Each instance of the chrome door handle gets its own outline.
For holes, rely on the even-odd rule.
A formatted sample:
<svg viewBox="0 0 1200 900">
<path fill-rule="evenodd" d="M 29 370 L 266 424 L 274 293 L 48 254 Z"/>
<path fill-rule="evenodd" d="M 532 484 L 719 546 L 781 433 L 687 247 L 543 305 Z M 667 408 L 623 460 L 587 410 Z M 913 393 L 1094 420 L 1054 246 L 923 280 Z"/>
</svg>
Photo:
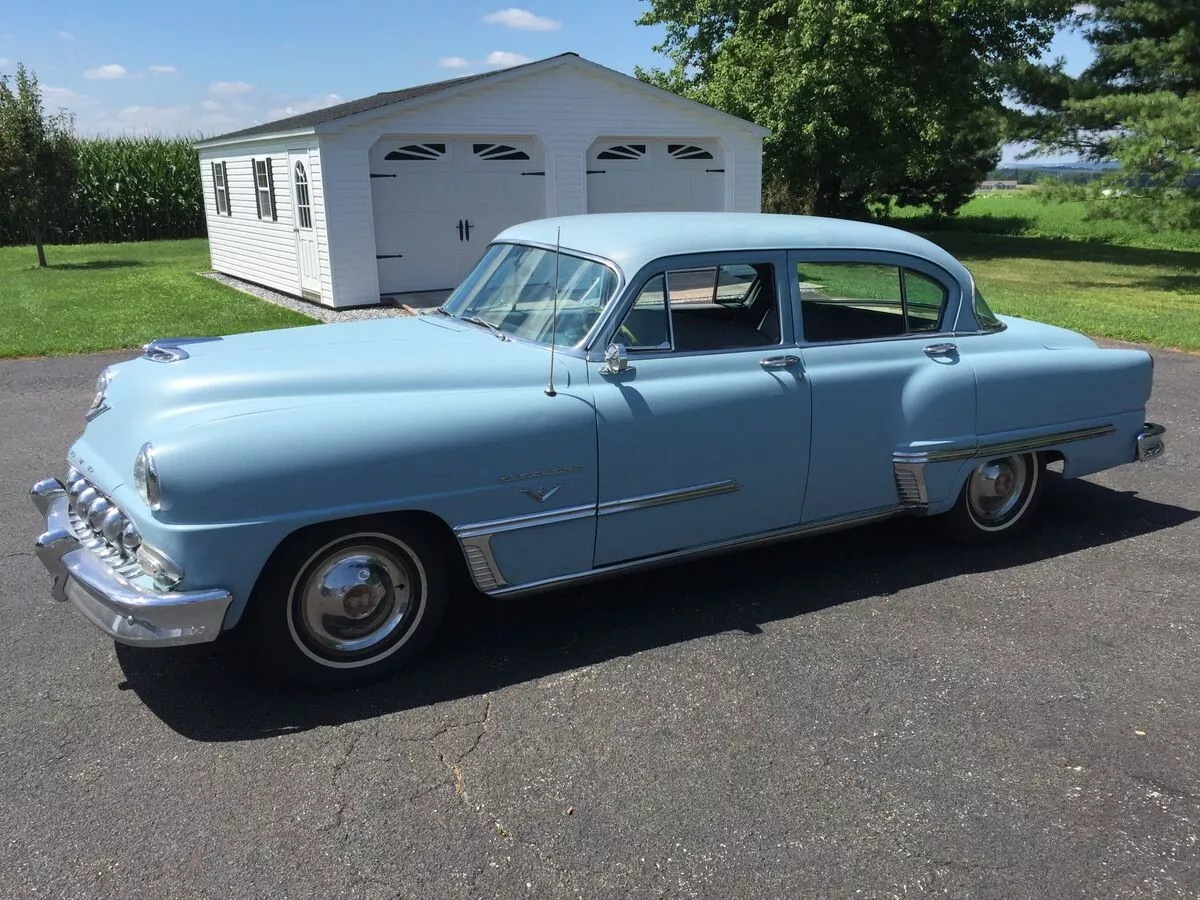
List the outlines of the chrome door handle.
<svg viewBox="0 0 1200 900">
<path fill-rule="evenodd" d="M 801 360 L 798 356 L 791 355 L 768 357 L 760 360 L 760 365 L 765 369 L 786 369 L 800 364 Z"/>
<path fill-rule="evenodd" d="M 933 357 L 953 355 L 957 353 L 957 346 L 953 343 L 939 343 L 925 346 L 922 351 L 927 355 Z"/>
</svg>

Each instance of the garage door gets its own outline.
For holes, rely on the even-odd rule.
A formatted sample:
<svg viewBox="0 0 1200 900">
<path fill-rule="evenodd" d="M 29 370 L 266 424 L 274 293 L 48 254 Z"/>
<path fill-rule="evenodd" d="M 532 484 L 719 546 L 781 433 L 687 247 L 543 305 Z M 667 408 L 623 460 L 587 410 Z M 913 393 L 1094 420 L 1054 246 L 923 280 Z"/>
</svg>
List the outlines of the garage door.
<svg viewBox="0 0 1200 900">
<path fill-rule="evenodd" d="M 721 211 L 725 209 L 725 171 L 723 153 L 716 141 L 649 140 L 634 139 L 621 141 L 597 141 L 589 150 L 587 164 L 587 209 L 589 213 L 641 211 Z"/>
<path fill-rule="evenodd" d="M 370 165 L 376 249 L 381 294 L 447 289 L 455 286 L 479 259 L 488 242 L 509 225 L 546 216 L 546 181 L 542 150 L 536 141 L 489 138 L 419 139 L 396 137 L 382 139 L 370 150 Z"/>
</svg>

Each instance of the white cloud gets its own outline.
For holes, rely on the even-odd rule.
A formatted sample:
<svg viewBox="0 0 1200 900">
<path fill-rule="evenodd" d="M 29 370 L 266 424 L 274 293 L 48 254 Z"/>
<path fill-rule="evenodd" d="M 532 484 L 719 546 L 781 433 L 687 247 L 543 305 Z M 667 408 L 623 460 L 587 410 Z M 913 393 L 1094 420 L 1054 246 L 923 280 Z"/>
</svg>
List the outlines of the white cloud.
<svg viewBox="0 0 1200 900">
<path fill-rule="evenodd" d="M 439 67 L 446 68 L 456 69 L 469 67 L 471 65 L 470 61 L 462 57 L 454 56 L 440 58 L 437 63 Z"/>
<path fill-rule="evenodd" d="M 344 98 L 335 93 L 329 93 L 305 100 L 300 101 L 281 107 L 268 110 L 266 114 L 267 120 L 281 119 L 327 107 L 344 102 Z"/>
<path fill-rule="evenodd" d="M 99 80 L 115 80 L 124 79 L 130 77 L 130 73 L 122 65 L 116 64 L 106 64 L 95 68 L 89 69 L 84 72 L 84 77 L 88 79 Z"/>
<path fill-rule="evenodd" d="M 91 98 L 67 88 L 56 87 L 47 85 L 40 86 L 45 105 L 48 109 L 71 108 L 92 103 Z"/>
<path fill-rule="evenodd" d="M 211 93 L 224 94 L 239 94 L 248 92 L 253 90 L 253 86 L 246 82 L 242 81 L 214 81 L 209 84 L 208 89 Z"/>
<path fill-rule="evenodd" d="M 149 72 L 155 77 L 179 74 L 176 66 L 167 65 L 149 65 Z"/>
<path fill-rule="evenodd" d="M 524 64 L 531 61 L 529 58 L 518 53 L 507 51 L 493 51 L 486 56 L 484 63 L 490 66 L 504 68 Z"/>
<path fill-rule="evenodd" d="M 206 99 L 201 102 L 201 108 L 207 111 L 214 111 L 219 110 L 223 107 L 219 102 L 207 99 Z"/>
<path fill-rule="evenodd" d="M 495 24 L 519 30 L 548 31 L 559 29 L 562 25 L 561 21 L 537 15 L 527 10 L 516 8 L 506 8 L 483 16 L 483 22 L 491 24 Z"/>
<path fill-rule="evenodd" d="M 75 36 L 71 32 L 65 31 L 59 31 L 56 36 L 61 39 L 67 41 L 71 41 L 75 40 Z"/>
</svg>

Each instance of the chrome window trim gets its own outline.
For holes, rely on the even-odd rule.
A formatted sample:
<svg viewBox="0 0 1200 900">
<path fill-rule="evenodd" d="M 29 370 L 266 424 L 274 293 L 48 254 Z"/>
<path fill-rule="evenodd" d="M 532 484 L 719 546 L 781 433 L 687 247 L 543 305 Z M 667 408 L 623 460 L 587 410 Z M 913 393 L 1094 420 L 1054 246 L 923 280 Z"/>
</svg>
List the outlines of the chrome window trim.
<svg viewBox="0 0 1200 900">
<path fill-rule="evenodd" d="M 610 299 L 601 310 L 601 314 L 588 332 L 574 345 L 556 347 L 556 353 L 566 352 L 574 356 L 585 357 L 598 328 L 602 327 L 611 308 L 621 302 L 626 285 L 624 273 L 620 266 L 610 259 L 593 253 L 532 240 L 493 240 L 484 249 L 480 259 L 492 246 L 507 245 L 522 247 L 531 247 L 572 256 L 600 264 L 611 270 L 618 278 Z M 536 341 L 509 334 L 508 337 L 516 341 L 549 349 L 550 344 Z"/>
<path fill-rule="evenodd" d="M 605 341 L 591 341 L 584 346 L 585 358 L 590 362 L 603 362 L 603 351 L 615 337 L 616 331 L 646 285 L 656 277 L 662 276 L 672 344 L 672 350 L 657 348 L 643 350 L 627 347 L 630 356 L 646 359 L 661 356 L 686 357 L 718 353 L 725 354 L 752 351 L 777 350 L 791 347 L 788 336 L 794 336 L 796 329 L 791 283 L 780 278 L 781 264 L 786 271 L 790 251 L 785 248 L 758 247 L 744 249 L 703 251 L 660 257 L 642 267 L 627 284 L 628 288 L 616 303 L 609 304 L 607 311 L 621 305 L 620 313 L 612 312 L 608 318 L 615 318 L 610 336 Z M 674 351 L 673 346 L 673 322 L 670 312 L 668 272 L 719 267 L 738 264 L 766 264 L 772 266 L 775 285 L 776 309 L 780 319 L 781 342 L 753 347 Z M 597 330 L 607 322 L 602 315 L 588 338 L 601 337 L 604 332 Z M 677 264 L 677 260 L 706 260 L 699 264 Z M 592 351 L 598 349 L 601 355 L 595 357 Z M 785 305 L 789 316 L 784 317 Z"/>
</svg>

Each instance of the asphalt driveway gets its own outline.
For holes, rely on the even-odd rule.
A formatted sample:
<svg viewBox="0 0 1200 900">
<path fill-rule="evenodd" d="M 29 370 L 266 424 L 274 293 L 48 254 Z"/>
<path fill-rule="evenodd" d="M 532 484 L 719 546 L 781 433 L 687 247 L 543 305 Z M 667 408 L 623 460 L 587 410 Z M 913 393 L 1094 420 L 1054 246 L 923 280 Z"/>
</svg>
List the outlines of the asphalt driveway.
<svg viewBox="0 0 1200 900">
<path fill-rule="evenodd" d="M 112 356 L 0 363 L 0 784 L 0 895 L 15 897 L 888 897 L 1127 897 L 1200 895 L 1200 357 L 1162 352 L 1150 418 L 1168 425 L 1168 457 L 1058 486 L 1046 497 L 1037 533 L 1003 550 L 963 550 L 915 519 L 781 546 L 502 606 L 466 605 L 422 666 L 393 682 L 345 695 L 304 695 L 259 677 L 243 657 L 224 648 L 140 652 L 112 645 L 69 609 L 49 601 L 48 581 L 29 549 L 40 524 L 25 494 L 33 480 L 62 470 L 66 447 L 79 430 L 96 373 Z"/>
</svg>

